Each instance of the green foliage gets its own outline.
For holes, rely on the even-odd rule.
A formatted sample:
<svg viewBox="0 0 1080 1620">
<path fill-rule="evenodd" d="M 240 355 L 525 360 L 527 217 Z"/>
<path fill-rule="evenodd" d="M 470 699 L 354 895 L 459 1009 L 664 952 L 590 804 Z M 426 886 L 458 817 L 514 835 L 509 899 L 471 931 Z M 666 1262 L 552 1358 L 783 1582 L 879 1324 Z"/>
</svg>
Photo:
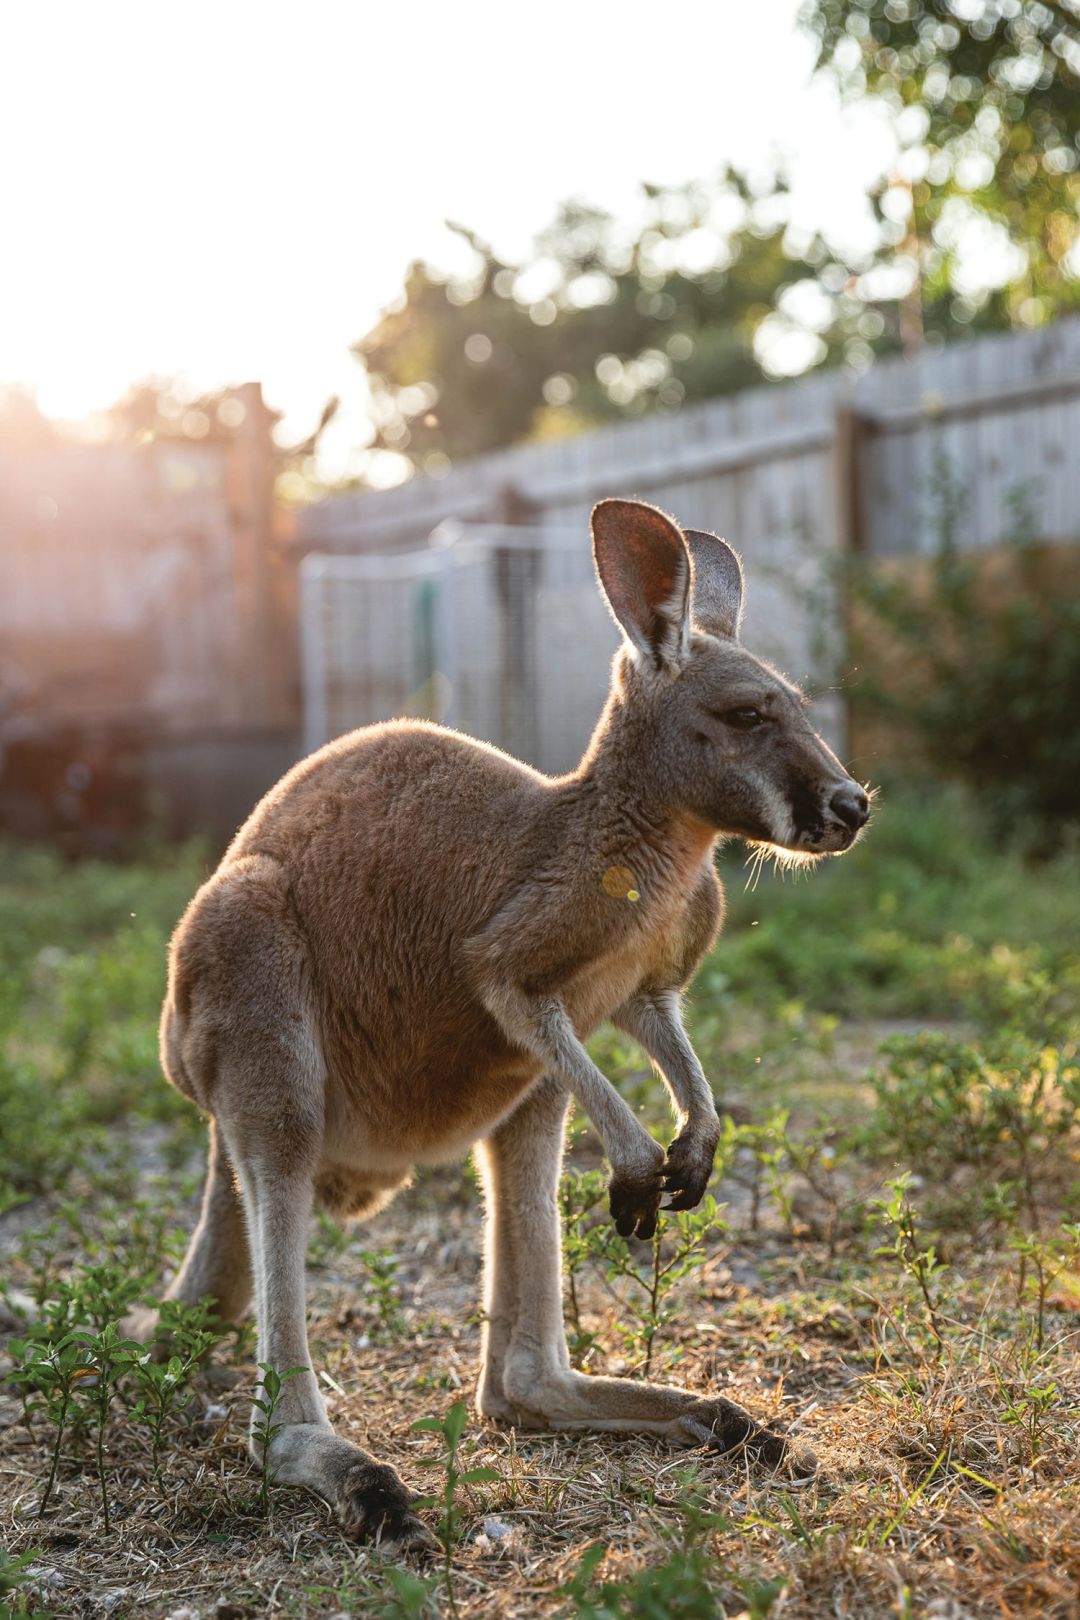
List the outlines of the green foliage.
<svg viewBox="0 0 1080 1620">
<path fill-rule="evenodd" d="M 906 1172 L 887 1183 L 888 1196 L 873 1200 L 870 1207 L 878 1213 L 886 1230 L 888 1241 L 873 1251 L 876 1256 L 894 1259 L 919 1290 L 925 1310 L 927 1325 L 940 1352 L 942 1333 L 939 1301 L 936 1293 L 935 1280 L 942 1267 L 933 1245 L 921 1243 L 916 1214 L 908 1196 L 915 1179 Z"/>
<path fill-rule="evenodd" d="M 1045 1346 L 1047 1302 L 1051 1287 L 1067 1270 L 1075 1268 L 1080 1257 L 1080 1222 L 1063 1222 L 1056 1233 L 1045 1235 L 1039 1231 L 1014 1230 L 1010 1239 L 1010 1248 L 1018 1255 L 1020 1262 L 1017 1292 L 1019 1306 L 1026 1304 L 1034 1307 L 1033 1335 L 1036 1349 L 1041 1353 Z"/>
<path fill-rule="evenodd" d="M 679 1481 L 678 1523 L 660 1532 L 671 1551 L 666 1559 L 637 1571 L 624 1580 L 602 1579 L 599 1573 L 609 1551 L 604 1543 L 595 1543 L 586 1550 L 576 1571 L 558 1591 L 567 1601 L 559 1613 L 568 1620 L 712 1620 L 720 1614 L 738 1611 L 752 1620 L 766 1620 L 784 1590 L 786 1579 L 736 1575 L 718 1554 L 717 1541 L 731 1528 L 729 1520 L 707 1508 L 691 1475 Z M 734 1594 L 738 1595 L 738 1604 L 728 1607 Z"/>
<path fill-rule="evenodd" d="M 352 1237 L 347 1227 L 321 1210 L 317 1210 L 308 1245 L 308 1263 L 317 1268 L 327 1268 L 341 1261 L 350 1253 L 352 1246 Z"/>
<path fill-rule="evenodd" d="M 13 1557 L 0 1547 L 0 1620 L 51 1620 L 46 1612 L 29 1608 L 27 1593 L 22 1589 L 30 1579 L 29 1567 L 41 1556 L 40 1551 L 34 1550 Z"/>
<path fill-rule="evenodd" d="M 452 1562 L 454 1550 L 460 1538 L 462 1510 L 459 1498 L 460 1487 L 499 1482 L 500 1474 L 490 1467 L 459 1468 L 459 1451 L 468 1420 L 466 1403 L 460 1400 L 453 1404 L 444 1419 L 424 1418 L 411 1425 L 413 1431 L 434 1433 L 442 1438 L 445 1449 L 440 1457 L 420 1459 L 421 1465 L 441 1469 L 442 1479 L 440 1492 L 416 1500 L 417 1508 L 438 1508 L 437 1534 L 444 1553 L 444 1583 L 449 1613 L 457 1615 L 457 1610 L 452 1579 Z"/>
<path fill-rule="evenodd" d="M 596 1544 L 587 1550 L 575 1575 L 560 1590 L 569 1602 L 563 1612 L 580 1620 L 698 1620 L 714 1620 L 719 1612 L 716 1582 L 718 1567 L 712 1553 L 703 1548 L 675 1552 L 666 1562 L 643 1569 L 623 1581 L 597 1579 L 597 1572 L 609 1549 L 603 1544 Z"/>
<path fill-rule="evenodd" d="M 115 1388 L 122 1374 L 142 1352 L 141 1344 L 122 1337 L 118 1324 L 108 1323 L 96 1333 L 77 1330 L 72 1337 L 81 1345 L 81 1355 L 88 1373 L 86 1383 L 95 1433 L 95 1462 L 101 1494 L 105 1535 L 110 1534 L 110 1520 L 107 1473 L 105 1458 L 105 1432 Z"/>
<path fill-rule="evenodd" d="M 707 1263 L 707 1237 L 725 1230 L 717 1202 L 708 1195 L 695 1210 L 661 1215 L 642 1264 L 639 1245 L 632 1246 L 615 1232 L 606 1213 L 606 1181 L 601 1173 L 570 1170 L 564 1177 L 559 1196 L 563 1215 L 563 1253 L 570 1297 L 571 1327 L 577 1336 L 572 1348 L 578 1359 L 595 1345 L 595 1337 L 582 1334 L 577 1282 L 585 1266 L 591 1263 L 601 1271 L 610 1287 L 617 1290 L 621 1311 L 614 1327 L 626 1350 L 643 1372 L 649 1372 L 658 1338 L 675 1315 L 674 1289 Z"/>
<path fill-rule="evenodd" d="M 388 1248 L 355 1250 L 350 1231 L 320 1211 L 309 1244 L 309 1257 L 314 1265 L 323 1266 L 342 1261 L 348 1255 L 361 1266 L 372 1293 L 378 1326 L 377 1336 L 389 1343 L 398 1343 L 404 1338 L 408 1326 L 404 1313 L 402 1296 L 397 1277 L 399 1266 L 398 1257 Z"/>
<path fill-rule="evenodd" d="M 152 1348 L 123 1336 L 120 1320 L 145 1293 L 147 1275 L 126 1275 L 122 1268 L 108 1261 L 83 1267 L 69 1279 L 56 1279 L 38 1289 L 39 1316 L 22 1337 L 11 1340 L 7 1348 L 14 1364 L 5 1378 L 22 1392 L 24 1422 L 28 1428 L 43 1420 L 52 1433 L 50 1463 L 39 1509 L 44 1514 L 54 1489 L 66 1436 L 80 1449 L 92 1437 L 94 1462 L 101 1491 L 105 1531 L 109 1532 L 110 1518 L 104 1438 L 116 1395 L 120 1395 L 130 1421 L 146 1431 L 155 1481 L 161 1485 L 161 1450 L 170 1426 L 175 1423 L 183 1395 L 201 1358 L 217 1339 L 206 1304 L 187 1307 L 167 1300 L 160 1307 L 157 1344 L 165 1344 L 170 1352 L 168 1362 L 155 1361 Z"/>
<path fill-rule="evenodd" d="M 852 99 L 870 95 L 890 109 L 906 149 L 891 186 L 876 193 L 885 238 L 882 260 L 917 257 L 921 281 L 922 327 L 947 336 L 957 321 L 987 326 L 1037 325 L 1078 303 L 1078 285 L 1065 260 L 1077 241 L 1077 202 L 1080 197 L 1080 89 L 1075 32 L 1066 7 L 1023 0 L 839 0 L 808 0 L 802 18 L 819 40 L 818 63 Z M 973 293 L 956 276 L 962 229 L 972 218 L 989 222 L 1013 248 L 1017 265 L 1002 286 Z"/>
<path fill-rule="evenodd" d="M 955 551 L 955 496 L 939 495 L 937 548 L 927 577 L 911 570 L 885 570 L 857 558 L 847 570 L 853 599 L 863 616 L 858 650 L 860 681 L 852 696 L 866 714 L 883 717 L 914 741 L 922 761 L 943 778 L 962 782 L 977 796 L 998 835 L 1043 851 L 1061 843 L 1080 822 L 1080 730 L 1074 722 L 1080 703 L 1080 595 L 1054 581 L 1048 555 L 1030 542 L 1030 529 L 1017 535 L 1008 566 L 996 579 L 977 557 Z"/>
<path fill-rule="evenodd" d="M 380 1335 L 386 1342 L 399 1343 L 406 1335 L 407 1325 L 403 1310 L 401 1291 L 397 1280 L 398 1260 L 392 1251 L 385 1248 L 361 1250 L 357 1257 L 365 1275 L 366 1281 L 373 1291 Z"/>
<path fill-rule="evenodd" d="M 893 1156 L 913 1167 L 937 1189 L 945 1189 L 959 1172 L 976 1172 L 972 1191 L 983 1198 L 986 1213 L 993 1213 L 986 1195 L 1008 1189 L 1010 1201 L 1021 1208 L 1034 1229 L 1040 1224 L 1043 1188 L 1051 1199 L 1060 1195 L 1062 1177 L 1068 1175 L 1076 1148 L 1080 1085 L 1080 1068 L 1075 1041 L 1050 1046 L 1014 1027 L 977 1043 L 931 1032 L 892 1038 L 883 1044 L 889 1063 L 883 1072 L 869 1076 L 877 1106 L 860 1135 L 861 1146 L 882 1157 Z"/>
<path fill-rule="evenodd" d="M 597 1345 L 596 1336 L 582 1328 L 579 1283 L 583 1272 L 594 1257 L 596 1241 L 594 1237 L 607 1197 L 607 1176 L 600 1170 L 583 1171 L 572 1167 L 564 1173 L 560 1181 L 559 1196 L 562 1221 L 562 1247 L 564 1272 L 567 1280 L 568 1306 L 568 1343 L 572 1360 L 576 1366 L 583 1366 Z"/>
<path fill-rule="evenodd" d="M 836 1172 L 846 1153 L 845 1143 L 834 1125 L 826 1121 L 793 1127 L 790 1108 L 773 1106 L 762 1120 L 737 1123 L 728 1115 L 723 1119 L 718 1161 L 723 1173 L 745 1186 L 750 1195 L 748 1222 L 751 1234 L 757 1232 L 763 1205 L 772 1205 L 792 1239 L 806 1230 L 803 1219 L 796 1219 L 796 1193 L 800 1188 L 813 1197 L 815 1230 L 834 1251 L 842 1220 L 849 1214 Z"/>
<path fill-rule="evenodd" d="M 270 1505 L 270 1489 L 274 1478 L 270 1466 L 270 1449 L 275 1435 L 282 1425 L 275 1420 L 283 1398 L 283 1388 L 286 1381 L 309 1370 L 303 1365 L 280 1371 L 267 1363 L 259 1362 L 258 1366 L 262 1376 L 258 1391 L 252 1401 L 253 1408 L 261 1414 L 260 1418 L 253 1421 L 251 1433 L 260 1448 L 260 1474 L 259 1503 L 262 1511 L 268 1514 Z"/>
<path fill-rule="evenodd" d="M 131 1419 L 147 1429 L 150 1435 L 151 1465 L 155 1482 L 162 1491 L 162 1450 L 169 1427 L 174 1423 L 192 1376 L 206 1353 L 219 1338 L 213 1326 L 214 1319 L 208 1304 L 186 1306 L 172 1299 L 161 1303 L 158 1324 L 158 1341 L 167 1344 L 170 1353 L 166 1361 L 157 1360 L 151 1348 L 132 1358 L 131 1379 L 135 1400 L 129 1414 Z"/>
<path fill-rule="evenodd" d="M 94 1434 L 94 1460 L 101 1494 L 105 1535 L 110 1532 L 110 1514 L 105 1457 L 105 1430 L 117 1384 L 143 1347 L 121 1336 L 117 1323 L 109 1323 L 96 1332 L 77 1327 L 57 1336 L 41 1332 L 24 1340 L 13 1340 L 9 1348 L 15 1363 L 7 1379 L 23 1388 L 24 1414 L 28 1424 L 33 1413 L 43 1415 L 55 1430 L 50 1469 L 39 1510 L 45 1512 L 55 1483 L 65 1431 L 71 1424 L 80 1435 Z"/>
<path fill-rule="evenodd" d="M 1022 1431 L 1027 1442 L 1028 1466 L 1036 1467 L 1042 1447 L 1043 1432 L 1048 1416 L 1062 1401 L 1063 1397 L 1054 1381 L 1039 1384 L 1026 1380 L 1020 1388 L 1007 1386 L 998 1374 L 998 1386 L 1002 1401 L 1000 1420 L 1003 1424 L 1014 1425 Z"/>
<path fill-rule="evenodd" d="M 12 1340 L 8 1348 L 14 1364 L 6 1378 L 22 1389 L 24 1418 L 29 1429 L 34 1413 L 42 1415 L 54 1430 L 54 1435 L 49 1472 L 44 1484 L 39 1513 L 46 1511 L 55 1484 L 62 1444 L 78 1381 L 87 1376 L 80 1344 L 71 1333 L 43 1342 Z"/>
<path fill-rule="evenodd" d="M 392 1565 L 373 1565 L 370 1570 L 361 1562 L 344 1568 L 340 1577 L 331 1584 L 323 1582 L 305 1582 L 298 1592 L 288 1595 L 283 1592 L 277 1600 L 285 1605 L 281 1612 L 292 1620 L 309 1620 L 313 1614 L 352 1615 L 363 1616 L 365 1620 L 438 1620 L 439 1610 L 438 1594 L 432 1579 Z"/>
</svg>

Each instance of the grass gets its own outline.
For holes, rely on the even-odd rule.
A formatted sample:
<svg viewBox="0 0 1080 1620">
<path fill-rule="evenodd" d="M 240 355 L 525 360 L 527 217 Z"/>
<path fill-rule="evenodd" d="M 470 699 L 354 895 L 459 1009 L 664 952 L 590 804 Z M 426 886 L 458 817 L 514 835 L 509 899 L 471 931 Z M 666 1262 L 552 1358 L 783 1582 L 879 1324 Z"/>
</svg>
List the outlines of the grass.
<svg viewBox="0 0 1080 1620">
<path fill-rule="evenodd" d="M 817 1476 L 798 1487 L 733 1459 L 673 1452 L 634 1436 L 511 1435 L 462 1416 L 477 1365 L 480 1208 L 468 1178 L 452 1167 L 426 1173 L 368 1228 L 313 1231 L 310 1291 L 312 1344 L 334 1422 L 430 1494 L 445 1557 L 441 1567 L 394 1570 L 344 1540 L 317 1501 L 264 1480 L 245 1450 L 257 1370 L 249 1331 L 212 1344 L 206 1321 L 178 1322 L 171 1362 L 145 1364 L 114 1328 L 131 1302 L 158 1288 L 194 1218 L 202 1125 L 159 1078 L 155 1037 L 168 931 L 207 864 L 200 849 L 155 853 L 130 866 L 66 865 L 42 852 L 0 849 L 0 1247 L 3 1276 L 37 1301 L 38 1326 L 9 1340 L 0 1387 L 0 1614 L 489 1616 L 927 1615 L 1074 1615 L 1080 1605 L 1080 1406 L 1080 1183 L 1078 1030 L 1080 859 L 1068 850 L 1039 865 L 993 851 L 975 811 L 953 796 L 885 796 L 863 847 L 797 881 L 767 876 L 747 890 L 736 850 L 725 852 L 729 925 L 690 998 L 694 1039 L 731 1115 L 718 1157 L 714 1210 L 664 1223 L 655 1245 L 622 1245 L 609 1229 L 592 1133 L 576 1126 L 564 1204 L 572 1353 L 586 1370 L 659 1375 L 788 1420 L 821 1460 Z M 636 1050 L 602 1034 L 596 1054 L 660 1132 L 668 1129 L 665 1102 Z"/>
</svg>

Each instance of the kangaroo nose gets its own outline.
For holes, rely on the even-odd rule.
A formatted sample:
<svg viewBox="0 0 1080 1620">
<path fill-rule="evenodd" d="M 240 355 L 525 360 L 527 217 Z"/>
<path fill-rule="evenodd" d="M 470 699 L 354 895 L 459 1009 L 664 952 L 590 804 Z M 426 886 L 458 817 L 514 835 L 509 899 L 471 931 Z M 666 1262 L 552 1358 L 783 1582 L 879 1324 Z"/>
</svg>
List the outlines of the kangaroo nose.
<svg viewBox="0 0 1080 1620">
<path fill-rule="evenodd" d="M 855 832 L 864 826 L 869 816 L 869 800 L 863 789 L 853 782 L 848 782 L 835 791 L 830 800 L 830 810 L 846 827 Z"/>
</svg>

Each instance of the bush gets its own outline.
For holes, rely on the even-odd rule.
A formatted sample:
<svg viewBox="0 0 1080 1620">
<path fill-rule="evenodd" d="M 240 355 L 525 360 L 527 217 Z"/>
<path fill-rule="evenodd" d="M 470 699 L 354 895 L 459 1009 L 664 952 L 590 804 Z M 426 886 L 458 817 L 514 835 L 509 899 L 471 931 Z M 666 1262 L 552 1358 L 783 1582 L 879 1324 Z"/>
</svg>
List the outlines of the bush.
<svg viewBox="0 0 1080 1620">
<path fill-rule="evenodd" d="M 901 570 L 857 561 L 848 569 L 860 682 L 851 695 L 857 715 L 887 722 L 893 734 L 911 740 L 922 763 L 943 778 L 961 781 L 974 791 L 987 811 L 999 838 L 1019 840 L 1030 849 L 1059 846 L 1080 819 L 1080 595 L 1068 586 L 1073 560 L 1020 541 L 1003 554 L 981 559 L 959 555 L 945 542 L 926 567 L 906 558 Z"/>
<path fill-rule="evenodd" d="M 1070 1007 L 1075 1004 L 1080 981 L 1075 917 L 1080 857 L 1068 849 L 1034 868 L 1017 850 L 995 850 L 984 813 L 961 790 L 916 791 L 888 788 L 875 804 L 871 824 L 856 850 L 803 876 L 767 874 L 749 887 L 742 868 L 745 852 L 731 845 L 721 860 L 729 907 L 727 926 L 690 995 L 696 1033 L 705 1045 L 724 1038 L 725 1027 L 711 1031 L 735 999 L 774 1010 L 777 1001 L 796 1002 L 815 1012 L 857 1016 L 1012 1017 L 1014 1000 L 1032 995 L 1032 978 L 1047 974 Z"/>
<path fill-rule="evenodd" d="M 1013 1028 L 982 1042 L 960 1041 L 938 1032 L 892 1038 L 883 1045 L 889 1062 L 884 1072 L 870 1076 L 877 1105 L 861 1136 L 864 1146 L 912 1166 L 935 1188 L 944 1189 L 959 1170 L 975 1171 L 973 1192 L 991 1202 L 1003 1193 L 1038 1228 L 1044 1202 L 1061 1203 L 1063 1185 L 1074 1177 L 1080 1095 L 1080 1068 L 1075 1040 L 1055 1047 Z"/>
</svg>

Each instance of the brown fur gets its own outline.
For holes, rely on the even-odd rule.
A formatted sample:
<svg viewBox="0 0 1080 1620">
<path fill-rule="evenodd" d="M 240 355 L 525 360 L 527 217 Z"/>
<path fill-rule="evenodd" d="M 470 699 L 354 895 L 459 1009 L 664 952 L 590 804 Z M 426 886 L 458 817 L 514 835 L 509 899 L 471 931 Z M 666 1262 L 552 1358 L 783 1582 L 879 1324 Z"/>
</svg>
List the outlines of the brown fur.
<svg viewBox="0 0 1080 1620">
<path fill-rule="evenodd" d="M 173 1295 L 215 1294 L 224 1309 L 242 1309 L 254 1276 L 262 1361 L 309 1367 L 303 1312 L 303 1256 L 308 1215 L 316 1197 L 337 1214 L 371 1212 L 421 1163 L 448 1159 L 481 1141 L 491 1224 L 481 1409 L 492 1416 L 554 1427 L 646 1428 L 683 1443 L 748 1441 L 775 1461 L 784 1447 L 727 1404 L 652 1385 L 573 1374 L 562 1336 L 556 1191 L 567 1100 L 573 1093 L 598 1127 L 612 1161 L 612 1209 L 621 1232 L 650 1236 L 663 1191 L 685 1208 L 703 1196 L 719 1131 L 711 1094 L 680 1023 L 678 999 L 722 921 L 722 892 L 711 862 L 717 833 L 736 834 L 813 854 L 848 847 L 865 817 L 865 798 L 807 722 L 799 693 L 737 643 L 742 571 L 729 547 L 636 502 L 606 501 L 593 514 L 599 577 L 627 638 L 614 663 L 611 695 L 580 767 L 551 780 L 493 748 L 432 725 L 400 720 L 347 735 L 296 766 L 258 806 L 183 917 L 172 943 L 161 1052 L 168 1077 L 215 1119 L 215 1154 L 203 1217 Z M 272 1457 L 280 1478 L 320 1491 L 350 1527 L 406 1544 L 423 1536 L 398 1482 L 329 1430 L 313 1375 L 288 1380 Z M 607 1018 L 643 1043 L 669 1085 L 682 1129 L 667 1158 L 588 1057 L 581 1043 Z M 235 1170 L 247 1220 L 246 1239 L 223 1167 L 226 1153 Z"/>
</svg>

